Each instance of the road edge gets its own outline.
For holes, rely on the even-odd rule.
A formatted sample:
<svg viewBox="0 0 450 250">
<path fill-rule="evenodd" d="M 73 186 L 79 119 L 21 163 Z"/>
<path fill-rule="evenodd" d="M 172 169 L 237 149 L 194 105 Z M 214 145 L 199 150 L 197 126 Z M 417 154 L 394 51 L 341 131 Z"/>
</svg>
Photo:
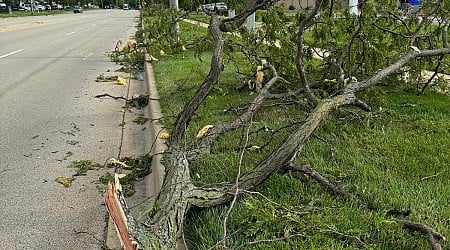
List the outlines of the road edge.
<svg viewBox="0 0 450 250">
<path fill-rule="evenodd" d="M 148 152 L 152 155 L 151 168 L 151 173 L 145 177 L 143 181 L 139 185 L 142 190 L 138 190 L 142 192 L 141 196 L 145 196 L 147 201 L 145 203 L 148 208 L 152 206 L 161 188 L 163 181 L 165 169 L 161 162 L 162 154 L 167 148 L 164 140 L 159 138 L 160 133 L 165 132 L 164 126 L 159 123 L 159 122 L 163 115 L 162 114 L 159 101 L 159 94 L 157 89 L 152 66 L 150 62 L 150 57 L 146 52 L 144 65 L 145 77 L 144 76 L 145 87 L 149 97 L 149 102 L 144 111 L 146 116 L 149 120 L 150 124 L 149 128 L 146 132 L 148 135 L 146 144 L 150 144 L 143 147 L 148 146 L 152 149 Z M 117 234 L 115 226 L 108 214 L 108 221 L 105 244 L 107 249 L 114 250 L 123 249 Z M 129 130 L 125 129 L 124 133 L 127 133 L 127 136 L 133 136 Z M 130 145 L 122 145 L 122 147 L 130 147 Z M 138 206 L 136 210 L 141 209 Z"/>
</svg>

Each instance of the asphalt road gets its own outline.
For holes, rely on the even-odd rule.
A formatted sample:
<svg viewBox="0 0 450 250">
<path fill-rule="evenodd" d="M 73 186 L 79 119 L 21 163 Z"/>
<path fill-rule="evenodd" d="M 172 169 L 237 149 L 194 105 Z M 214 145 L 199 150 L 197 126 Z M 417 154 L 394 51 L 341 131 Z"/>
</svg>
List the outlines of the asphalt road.
<svg viewBox="0 0 450 250">
<path fill-rule="evenodd" d="M 94 80 L 101 74 L 114 75 L 119 66 L 111 62 L 105 53 L 113 50 L 118 40 L 126 41 L 133 36 L 138 20 L 139 11 L 107 10 L 96 10 L 75 14 L 71 13 L 44 17 L 9 18 L 0 20 L 0 230 L 0 249 L 101 249 L 105 234 L 107 215 L 102 195 L 97 189 L 97 181 L 103 170 L 89 172 L 87 176 L 77 177 L 71 187 L 65 187 L 54 180 L 59 177 L 73 175 L 76 171 L 67 167 L 74 160 L 91 160 L 102 164 L 111 157 L 117 157 L 121 148 L 123 102 L 111 99 L 94 98 L 95 95 L 106 93 L 121 96 L 127 92 L 126 87 L 110 83 L 101 83 Z"/>
</svg>

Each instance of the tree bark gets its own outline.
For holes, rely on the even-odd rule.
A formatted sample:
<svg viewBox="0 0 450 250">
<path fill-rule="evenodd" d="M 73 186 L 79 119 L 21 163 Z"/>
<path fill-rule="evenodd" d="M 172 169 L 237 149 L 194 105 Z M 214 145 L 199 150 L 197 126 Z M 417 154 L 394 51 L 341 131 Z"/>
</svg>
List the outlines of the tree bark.
<svg viewBox="0 0 450 250">
<path fill-rule="evenodd" d="M 209 28 L 211 34 L 213 38 L 213 53 L 210 70 L 207 76 L 193 97 L 184 107 L 177 117 L 174 127 L 172 131 L 171 140 L 172 143 L 179 143 L 183 137 L 188 126 L 195 112 L 201 104 L 210 93 L 215 85 L 217 84 L 220 74 L 223 70 L 223 61 L 222 63 L 224 42 L 219 26 L 221 22 L 220 21 L 217 15 L 212 15 Z"/>
</svg>

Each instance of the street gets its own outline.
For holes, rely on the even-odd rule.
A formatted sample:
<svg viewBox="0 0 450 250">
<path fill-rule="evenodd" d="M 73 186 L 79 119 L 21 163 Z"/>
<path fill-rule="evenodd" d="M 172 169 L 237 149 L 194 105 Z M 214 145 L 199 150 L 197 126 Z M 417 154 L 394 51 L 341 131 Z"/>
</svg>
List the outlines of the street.
<svg viewBox="0 0 450 250">
<path fill-rule="evenodd" d="M 117 96 L 125 95 L 127 88 L 112 82 L 95 82 L 96 78 L 102 74 L 115 76 L 120 66 L 110 61 L 106 53 L 112 51 L 119 40 L 125 42 L 134 36 L 139 15 L 139 11 L 109 10 L 92 10 L 77 14 L 70 13 L 58 15 L 0 19 L 0 192 L 0 249 L 102 249 L 108 219 L 98 181 L 104 170 L 90 170 L 86 176 L 77 176 L 69 188 L 55 181 L 59 177 L 70 177 L 77 171 L 67 167 L 75 160 L 89 160 L 103 164 L 110 158 L 120 155 L 123 112 L 123 103 L 113 99 L 95 98 L 98 94 L 108 93 Z"/>
</svg>

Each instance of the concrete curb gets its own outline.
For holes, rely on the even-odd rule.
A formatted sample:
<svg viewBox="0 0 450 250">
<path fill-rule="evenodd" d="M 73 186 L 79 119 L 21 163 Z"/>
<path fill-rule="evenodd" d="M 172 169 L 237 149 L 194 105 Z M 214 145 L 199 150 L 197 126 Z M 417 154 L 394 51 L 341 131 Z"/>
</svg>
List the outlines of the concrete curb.
<svg viewBox="0 0 450 250">
<path fill-rule="evenodd" d="M 162 154 L 167 148 L 164 140 L 159 138 L 160 133 L 165 132 L 163 125 L 159 124 L 159 120 L 162 116 L 159 101 L 159 94 L 157 90 L 152 67 L 150 60 L 150 56 L 146 53 L 144 67 L 145 71 L 144 86 L 139 86 L 138 81 L 130 80 L 130 90 L 127 98 L 131 98 L 134 93 L 143 94 L 147 92 L 149 96 L 149 102 L 146 108 L 142 110 L 143 114 L 149 119 L 149 124 L 144 131 L 140 128 L 133 128 L 132 121 L 132 117 L 125 118 L 126 122 L 121 157 L 126 156 L 137 156 L 149 152 L 152 156 L 151 168 L 152 172 L 148 175 L 140 182 L 135 185 L 136 193 L 127 200 L 128 205 L 132 208 L 130 212 L 137 221 L 139 221 L 141 213 L 147 211 L 152 207 L 162 186 L 165 168 L 161 163 Z M 106 240 L 105 244 L 108 249 L 115 250 L 123 249 L 117 234 L 114 224 L 108 215 L 108 228 L 106 234 Z M 139 204 L 135 206 L 132 204 Z"/>
<path fill-rule="evenodd" d="M 161 162 L 162 154 L 167 148 L 165 140 L 161 139 L 159 135 L 163 132 L 165 132 L 164 126 L 160 124 L 159 121 L 163 116 L 161 110 L 159 100 L 159 93 L 157 89 L 152 66 L 150 62 L 150 56 L 146 53 L 145 60 L 145 71 L 148 90 L 149 98 L 149 103 L 147 107 L 148 117 L 151 121 L 151 131 L 153 134 L 153 139 L 150 143 L 154 143 L 151 151 L 151 155 L 153 155 L 152 162 L 152 173 L 146 178 L 146 182 L 148 187 L 148 194 L 152 197 L 154 201 L 162 186 L 164 178 L 165 169 Z"/>
</svg>

